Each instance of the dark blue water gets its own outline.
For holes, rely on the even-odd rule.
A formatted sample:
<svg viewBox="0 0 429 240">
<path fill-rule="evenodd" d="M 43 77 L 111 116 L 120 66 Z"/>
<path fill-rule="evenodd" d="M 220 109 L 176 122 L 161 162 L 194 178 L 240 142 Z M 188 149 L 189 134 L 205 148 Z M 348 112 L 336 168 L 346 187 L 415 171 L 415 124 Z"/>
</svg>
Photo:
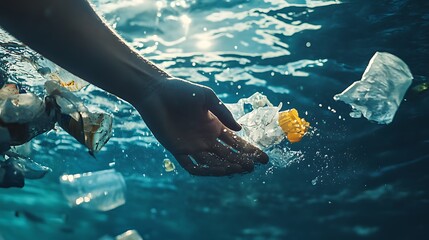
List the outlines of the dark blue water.
<svg viewBox="0 0 429 240">
<path fill-rule="evenodd" d="M 84 149 L 60 129 L 32 140 L 30 157 L 52 168 L 53 172 L 41 180 L 28 181 L 24 189 L 0 189 L 0 239 L 65 239 L 97 239 L 104 235 L 116 235 L 134 228 L 146 239 L 250 239 L 254 240 L 303 239 L 426 239 L 429 222 L 429 161 L 429 91 L 417 92 L 411 88 L 429 80 L 429 2 L 413 0 L 307 1 L 301 0 L 287 1 L 221 1 L 211 0 L 197 1 L 130 1 L 100 0 L 93 3 L 120 34 L 143 54 L 175 75 L 212 87 L 225 102 L 234 102 L 257 91 L 265 93 L 274 104 L 283 102 L 286 108 L 296 107 L 301 113 L 308 112 L 306 118 L 315 128 L 315 132 L 296 144 L 283 146 L 302 153 L 300 160 L 289 164 L 260 166 L 251 174 L 221 178 L 193 177 L 180 168 L 174 173 L 166 173 L 162 167 L 162 160 L 170 155 L 157 143 L 131 106 L 91 86 L 79 93 L 92 109 L 101 109 L 115 115 L 114 136 L 94 160 Z M 392 123 L 388 125 L 379 125 L 364 119 L 349 118 L 350 107 L 342 102 L 335 102 L 332 97 L 360 78 L 369 60 L 376 51 L 390 52 L 404 60 L 410 67 L 414 80 Z M 113 161 L 115 169 L 124 175 L 127 183 L 127 203 L 119 208 L 103 213 L 68 207 L 60 191 L 58 177 L 64 173 L 75 173 L 107 169 Z M 25 65 L 14 73 L 24 86 L 39 92 L 44 82 L 26 71 Z M 16 218 L 16 210 L 30 214 Z M 3 67 L 14 68 L 3 61 Z"/>
</svg>

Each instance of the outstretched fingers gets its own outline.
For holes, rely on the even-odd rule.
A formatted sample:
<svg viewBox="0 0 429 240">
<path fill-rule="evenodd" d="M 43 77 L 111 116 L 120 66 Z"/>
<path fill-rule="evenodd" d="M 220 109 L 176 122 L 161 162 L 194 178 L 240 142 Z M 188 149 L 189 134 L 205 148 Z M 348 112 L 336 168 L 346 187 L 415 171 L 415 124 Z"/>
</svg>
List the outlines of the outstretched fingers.
<svg viewBox="0 0 429 240">
<path fill-rule="evenodd" d="M 215 154 L 207 152 L 203 152 L 201 153 L 193 154 L 192 156 L 188 155 L 176 155 L 175 157 L 181 166 L 187 170 L 190 174 L 200 176 L 226 176 L 238 173 L 248 172 L 249 170 L 239 164 L 230 162 L 225 159 L 223 159 Z"/>
<path fill-rule="evenodd" d="M 226 144 L 219 142 L 221 141 L 216 141 L 213 145 L 211 149 L 211 151 L 215 154 L 220 158 L 229 163 L 236 164 L 240 165 L 245 172 L 250 172 L 254 170 L 254 163 L 250 156 L 245 154 L 241 154 L 234 150 L 229 146 Z"/>
<path fill-rule="evenodd" d="M 219 138 L 221 140 L 225 143 L 230 146 L 241 154 L 247 156 L 248 156 L 253 159 L 257 162 L 264 164 L 268 163 L 269 158 L 268 157 L 264 152 L 255 146 L 248 142 L 243 139 L 230 130 L 225 128 L 226 129 L 223 129 Z"/>
</svg>

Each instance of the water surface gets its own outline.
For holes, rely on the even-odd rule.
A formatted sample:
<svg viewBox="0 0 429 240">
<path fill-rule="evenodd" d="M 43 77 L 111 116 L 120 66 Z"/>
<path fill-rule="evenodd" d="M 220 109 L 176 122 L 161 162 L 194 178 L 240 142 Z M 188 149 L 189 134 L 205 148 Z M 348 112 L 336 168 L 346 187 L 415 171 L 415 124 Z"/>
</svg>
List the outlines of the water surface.
<svg viewBox="0 0 429 240">
<path fill-rule="evenodd" d="M 59 129 L 38 137 L 31 142 L 31 158 L 52 168 L 53 172 L 41 180 L 29 181 L 24 189 L 0 189 L 0 235 L 5 239 L 43 239 L 97 239 L 104 235 L 116 235 L 134 228 L 146 239 L 254 239 L 425 239 L 428 224 L 429 200 L 427 188 L 429 181 L 429 135 L 428 92 L 417 93 L 410 88 L 428 81 L 429 43 L 427 32 L 429 21 L 429 2 L 415 0 L 285 1 L 281 0 L 249 1 L 186 0 L 178 1 L 99 0 L 93 2 L 97 10 L 138 51 L 176 76 L 212 87 L 225 102 L 235 102 L 258 91 L 266 94 L 275 105 L 283 102 L 285 108 L 297 108 L 316 129 L 312 135 L 293 145 L 285 143 L 279 146 L 302 152 L 298 160 L 260 166 L 251 174 L 220 178 L 193 177 L 179 167 L 175 173 L 166 173 L 162 167 L 162 159 L 172 157 L 154 139 L 134 109 L 128 104 L 92 86 L 87 87 L 79 94 L 92 109 L 100 109 L 115 115 L 114 137 L 94 159 L 72 138 Z M 407 63 L 415 78 L 391 125 L 379 125 L 364 119 L 353 119 L 348 116 L 350 109 L 346 104 L 334 101 L 332 97 L 360 78 L 370 58 L 377 51 L 385 51 L 396 55 Z M 69 208 L 61 195 L 58 178 L 61 174 L 93 171 L 110 168 L 113 164 L 125 177 L 128 187 L 126 204 L 112 211 L 100 213 L 78 208 Z M 1 66 L 9 75 L 11 81 L 20 82 L 25 88 L 42 94 L 43 79 L 26 64 L 20 62 L 20 56 L 35 53 L 9 47 L 0 49 Z M 15 217 L 16 210 L 28 213 Z M 1 35 L 3 43 L 8 37 Z"/>
</svg>

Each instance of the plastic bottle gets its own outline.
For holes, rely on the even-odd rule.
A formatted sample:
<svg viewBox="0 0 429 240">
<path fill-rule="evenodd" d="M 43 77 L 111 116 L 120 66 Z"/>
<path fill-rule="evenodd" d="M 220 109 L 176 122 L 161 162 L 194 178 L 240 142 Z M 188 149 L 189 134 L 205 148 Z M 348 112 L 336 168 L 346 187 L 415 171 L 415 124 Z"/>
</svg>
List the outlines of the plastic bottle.
<svg viewBox="0 0 429 240">
<path fill-rule="evenodd" d="M 93 210 L 108 211 L 124 204 L 125 202 L 125 192 L 126 188 L 125 181 L 122 175 L 114 170 L 110 169 L 101 171 L 70 175 L 64 175 L 60 177 L 60 182 L 63 194 L 71 206 L 81 206 L 85 208 Z"/>
<path fill-rule="evenodd" d="M 270 103 L 267 97 L 258 92 L 247 98 L 241 99 L 235 104 L 225 104 L 226 106 L 232 113 L 242 127 L 242 129 L 238 134 L 239 136 L 263 149 L 268 148 L 279 143 L 286 138 L 289 142 L 294 143 L 299 142 L 306 133 L 310 125 L 305 119 L 299 117 L 298 111 L 296 109 L 292 109 L 284 111 L 280 111 L 282 104 L 276 107 Z M 245 113 L 246 104 L 250 105 L 250 112 Z"/>
</svg>

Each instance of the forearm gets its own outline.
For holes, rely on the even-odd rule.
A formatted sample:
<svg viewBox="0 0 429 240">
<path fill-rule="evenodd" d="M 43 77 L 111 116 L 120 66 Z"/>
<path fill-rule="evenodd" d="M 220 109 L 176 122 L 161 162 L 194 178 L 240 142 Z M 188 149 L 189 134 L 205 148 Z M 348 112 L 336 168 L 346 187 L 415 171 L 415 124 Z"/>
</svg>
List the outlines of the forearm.
<svg viewBox="0 0 429 240">
<path fill-rule="evenodd" d="M 108 27 L 104 23 L 94 11 L 86 0 L 1 0 L 0 5 L 0 25 L 20 40 L 38 52 L 74 74 L 130 102 L 143 97 L 142 89 L 149 93 L 159 80 L 168 77 L 168 74 L 140 56 L 128 46 Z"/>
</svg>

